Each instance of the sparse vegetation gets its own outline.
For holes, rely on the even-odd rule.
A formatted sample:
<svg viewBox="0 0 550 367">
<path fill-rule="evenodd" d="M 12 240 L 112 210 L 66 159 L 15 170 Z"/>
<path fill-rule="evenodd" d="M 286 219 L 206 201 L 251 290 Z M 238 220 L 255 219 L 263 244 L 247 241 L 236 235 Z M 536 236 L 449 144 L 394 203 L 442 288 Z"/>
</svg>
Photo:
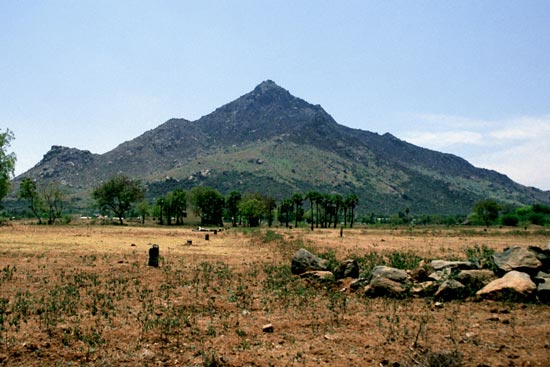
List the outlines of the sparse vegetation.
<svg viewBox="0 0 550 367">
<path fill-rule="evenodd" d="M 365 272 L 376 265 L 386 264 L 404 269 L 415 268 L 420 259 L 438 256 L 489 259 L 493 247 L 476 244 L 487 238 L 473 232 L 470 239 L 465 239 L 462 232 L 441 229 L 424 233 L 383 229 L 364 233 L 359 229 L 350 229 L 344 242 L 335 230 L 246 229 L 223 231 L 205 242 L 202 235 L 181 227 L 162 228 L 135 226 L 113 227 L 63 226 L 59 227 L 33 226 L 30 235 L 27 227 L 16 223 L 10 233 L 0 233 L 0 250 L 0 359 L 8 365 L 31 365 L 37 360 L 46 365 L 62 360 L 73 365 L 146 365 L 178 360 L 178 364 L 190 366 L 279 365 L 355 365 L 454 366 L 505 363 L 508 359 L 508 353 L 487 353 L 487 346 L 514 342 L 514 355 L 533 364 L 546 362 L 544 328 L 550 309 L 545 305 L 529 304 L 516 308 L 500 305 L 457 301 L 435 309 L 431 300 L 415 299 L 368 298 L 359 290 L 353 293 L 337 282 L 317 284 L 293 275 L 290 270 L 290 256 L 297 248 L 306 247 L 327 259 L 331 268 L 344 258 L 355 258 Z M 162 257 L 159 269 L 146 266 L 148 245 L 152 237 L 159 243 Z M 502 333 L 482 333 L 497 326 L 491 319 L 495 307 L 508 310 L 500 315 Z M 498 240 L 503 245 L 526 240 L 523 236 L 502 232 Z M 548 234 L 533 235 L 528 243 L 545 243 Z M 261 326 L 271 322 L 275 330 L 264 334 Z M 194 246 L 183 246 L 181 238 L 192 238 Z"/>
</svg>

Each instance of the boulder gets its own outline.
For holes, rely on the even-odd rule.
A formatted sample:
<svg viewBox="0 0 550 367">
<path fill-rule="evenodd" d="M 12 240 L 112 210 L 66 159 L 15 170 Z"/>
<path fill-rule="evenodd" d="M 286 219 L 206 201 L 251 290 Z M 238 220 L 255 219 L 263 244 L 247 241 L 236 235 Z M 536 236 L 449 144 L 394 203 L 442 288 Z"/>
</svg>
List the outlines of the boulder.
<svg viewBox="0 0 550 367">
<path fill-rule="evenodd" d="M 492 281 L 496 279 L 494 272 L 490 270 L 485 269 L 483 270 L 463 270 L 458 273 L 455 279 L 461 283 L 465 286 L 471 291 L 472 290 L 476 291 L 482 288 L 488 284 Z"/>
<path fill-rule="evenodd" d="M 350 259 L 345 260 L 335 269 L 334 274 L 336 279 L 351 278 L 359 278 L 359 266 L 356 260 Z"/>
<path fill-rule="evenodd" d="M 456 270 L 464 270 L 477 269 L 478 267 L 477 265 L 469 261 L 456 261 L 436 260 L 432 260 L 430 265 L 435 271 L 447 269 Z"/>
<path fill-rule="evenodd" d="M 302 248 L 297 251 L 292 258 L 291 267 L 291 272 L 298 275 L 310 271 L 319 270 L 323 271 L 328 270 L 327 265 L 327 261 L 318 257 L 314 255 L 310 252 Z"/>
<path fill-rule="evenodd" d="M 462 299 L 468 296 L 466 287 L 461 283 L 453 279 L 450 279 L 443 282 L 439 287 L 433 296 L 437 299 L 440 300 L 448 301 L 456 299 Z"/>
<path fill-rule="evenodd" d="M 494 261 L 499 270 L 504 273 L 514 270 L 531 274 L 536 274 L 542 266 L 541 262 L 533 252 L 521 247 L 513 247 L 504 250 L 502 253 L 495 253 L 493 256 Z"/>
<path fill-rule="evenodd" d="M 407 293 L 408 290 L 404 283 L 392 280 L 390 278 L 382 277 L 378 276 L 371 279 L 369 283 L 365 288 L 365 295 L 373 297 L 384 296 L 399 298 L 404 297 Z"/>
<path fill-rule="evenodd" d="M 486 298 L 500 300 L 517 300 L 519 301 L 531 299 L 534 295 L 537 289 L 536 285 L 531 279 L 529 275 L 525 273 L 513 270 L 507 273 L 502 277 L 491 282 L 476 293 L 476 295 L 482 298 Z"/>
<path fill-rule="evenodd" d="M 406 271 L 399 269 L 386 266 L 377 266 L 372 269 L 371 275 L 371 280 L 377 278 L 386 278 L 395 282 L 402 283 L 408 280 L 409 277 Z"/>
</svg>

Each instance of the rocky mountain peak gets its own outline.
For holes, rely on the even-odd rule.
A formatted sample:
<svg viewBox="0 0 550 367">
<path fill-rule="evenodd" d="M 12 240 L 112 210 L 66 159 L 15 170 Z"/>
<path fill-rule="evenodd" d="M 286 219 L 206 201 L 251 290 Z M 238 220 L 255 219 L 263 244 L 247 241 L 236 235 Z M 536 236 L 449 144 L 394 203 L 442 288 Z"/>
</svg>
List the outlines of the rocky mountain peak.
<svg viewBox="0 0 550 367">
<path fill-rule="evenodd" d="M 55 159 L 59 161 L 80 160 L 87 160 L 91 159 L 93 155 L 90 151 L 67 147 L 64 146 L 54 145 L 43 157 L 42 161 L 39 163 L 45 163 L 51 161 Z"/>
</svg>

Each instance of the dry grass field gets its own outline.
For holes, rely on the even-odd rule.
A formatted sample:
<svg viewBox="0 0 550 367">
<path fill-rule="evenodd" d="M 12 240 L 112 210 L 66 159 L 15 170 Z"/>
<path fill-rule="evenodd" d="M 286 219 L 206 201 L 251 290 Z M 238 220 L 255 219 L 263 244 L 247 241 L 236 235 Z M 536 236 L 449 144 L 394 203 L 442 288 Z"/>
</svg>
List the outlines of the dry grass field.
<svg viewBox="0 0 550 367">
<path fill-rule="evenodd" d="M 343 284 L 316 285 L 289 273 L 292 253 L 301 247 L 340 260 L 351 257 L 367 260 L 387 258 L 393 254 L 414 255 L 428 259 L 442 258 L 451 259 L 465 258 L 465 249 L 483 246 L 498 250 L 511 245 L 550 245 L 550 232 L 543 230 L 520 231 L 471 229 L 415 228 L 380 229 L 362 228 L 346 230 L 340 239 L 339 230 L 273 229 L 248 230 L 230 229 L 205 238 L 205 234 L 181 227 L 75 225 L 65 226 L 40 226 L 21 223 L 11 223 L 0 227 L 0 365 L 13 366 L 435 366 L 550 366 L 550 306 L 533 303 L 454 301 L 437 308 L 431 299 L 408 299 L 368 298 L 360 291 L 350 293 Z M 150 244 L 159 244 L 161 257 L 159 269 L 147 266 Z M 271 322 L 273 332 L 263 332 L 262 327 Z"/>
</svg>

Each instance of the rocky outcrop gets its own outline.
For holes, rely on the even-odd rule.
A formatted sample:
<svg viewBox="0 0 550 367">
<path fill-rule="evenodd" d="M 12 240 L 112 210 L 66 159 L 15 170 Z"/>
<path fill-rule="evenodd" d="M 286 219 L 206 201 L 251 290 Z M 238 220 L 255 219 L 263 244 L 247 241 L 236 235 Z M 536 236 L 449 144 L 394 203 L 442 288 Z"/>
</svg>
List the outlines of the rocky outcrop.
<svg viewBox="0 0 550 367">
<path fill-rule="evenodd" d="M 327 269 L 327 261 L 310 253 L 306 249 L 301 249 L 292 257 L 292 272 L 304 278 L 321 283 L 344 285 L 343 291 L 356 291 L 364 287 L 364 294 L 369 297 L 377 297 L 382 296 L 400 298 L 411 296 L 418 297 L 432 297 L 438 301 L 448 301 L 467 298 L 473 296 L 479 299 L 490 299 L 510 301 L 531 301 L 537 299 L 545 303 L 550 303 L 550 274 L 542 271 L 534 272 L 538 269 L 544 269 L 545 250 L 515 247 L 493 255 L 499 272 L 505 274 L 499 279 L 495 271 L 488 269 L 478 269 L 476 264 L 485 262 L 481 261 L 457 261 L 435 260 L 428 263 L 423 261 L 413 270 L 404 270 L 384 265 L 376 266 L 371 270 L 368 277 L 358 279 L 360 270 L 356 261 L 349 259 L 344 261 L 336 267 L 334 274 Z M 517 271 L 513 269 L 527 269 L 530 273 Z"/>
</svg>

